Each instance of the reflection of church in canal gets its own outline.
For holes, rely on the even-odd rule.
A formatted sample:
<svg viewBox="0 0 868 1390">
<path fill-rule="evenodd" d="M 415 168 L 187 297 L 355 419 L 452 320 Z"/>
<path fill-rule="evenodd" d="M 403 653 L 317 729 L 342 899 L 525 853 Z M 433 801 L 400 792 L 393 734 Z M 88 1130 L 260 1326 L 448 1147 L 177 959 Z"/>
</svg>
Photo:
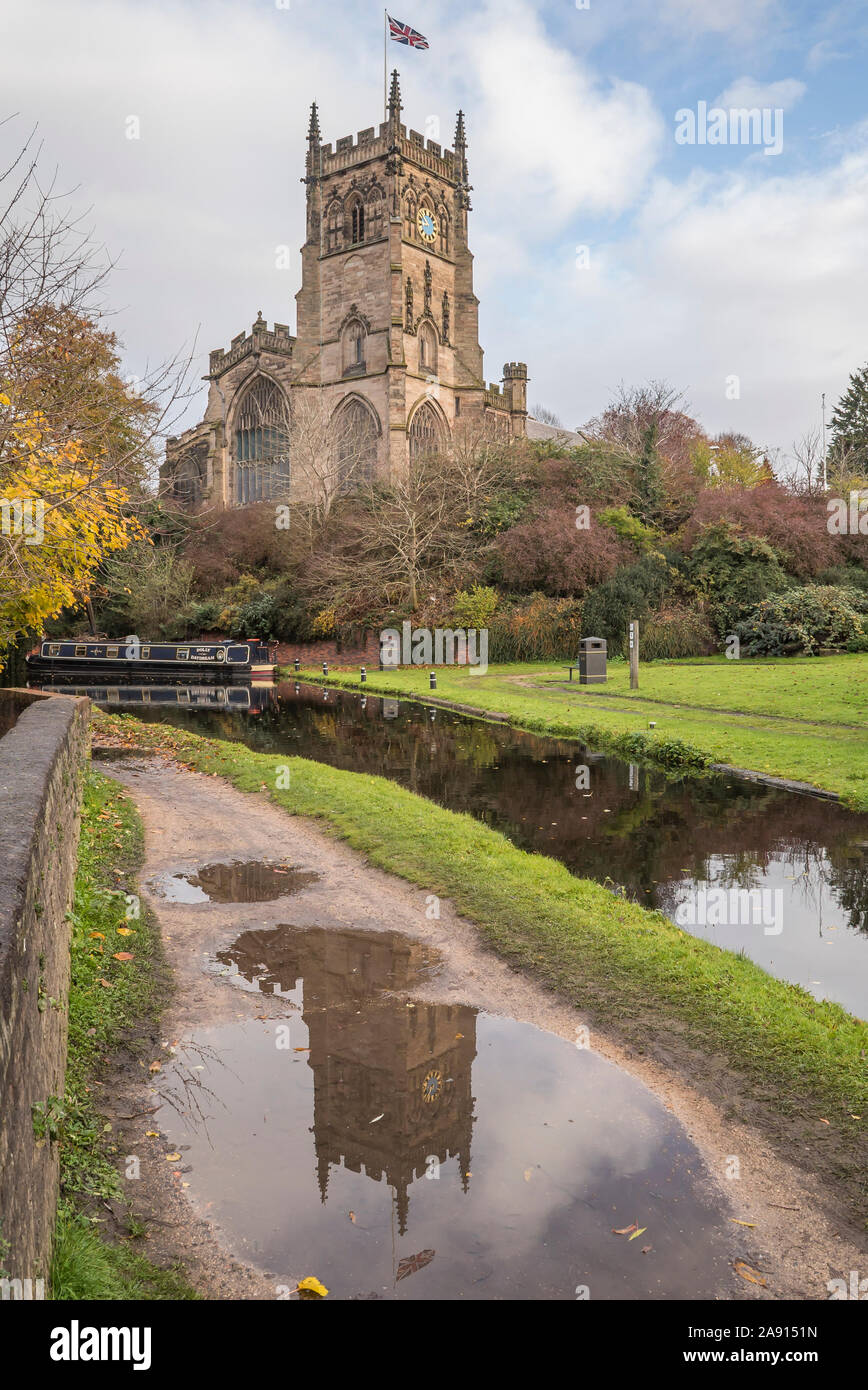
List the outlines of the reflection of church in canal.
<svg viewBox="0 0 868 1390">
<path fill-rule="evenodd" d="M 409 1188 L 415 1178 L 422 1178 L 435 1157 L 441 1165 L 454 1156 L 463 1188 L 468 1189 L 473 1111 L 471 1071 L 476 1052 L 476 1011 L 465 1005 L 445 1005 L 388 996 L 411 989 L 431 965 L 431 954 L 425 944 L 394 932 L 281 929 L 246 933 L 220 958 L 233 962 L 248 979 L 257 981 L 262 992 L 292 991 L 299 980 L 303 981 L 303 1019 L 309 1031 L 309 1063 L 314 1075 L 314 1134 L 318 1181 L 322 1202 L 326 1201 L 332 1164 L 385 1182 L 394 1190 L 399 1231 L 406 1232 L 409 1208 Z"/>
</svg>

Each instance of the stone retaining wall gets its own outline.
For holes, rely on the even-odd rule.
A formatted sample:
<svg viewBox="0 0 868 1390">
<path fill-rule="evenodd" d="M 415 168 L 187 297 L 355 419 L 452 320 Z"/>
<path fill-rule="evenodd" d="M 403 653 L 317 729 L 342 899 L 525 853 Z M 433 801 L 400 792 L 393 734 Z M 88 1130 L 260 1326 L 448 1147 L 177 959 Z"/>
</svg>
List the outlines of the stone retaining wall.
<svg viewBox="0 0 868 1390">
<path fill-rule="evenodd" d="M 0 704 L 16 699 L 27 704 L 8 733 L 0 739 L 0 1272 L 14 1279 L 48 1279 L 59 1178 L 55 1143 L 38 1143 L 34 1132 L 33 1107 L 63 1095 L 66 1063 L 69 971 L 69 925 L 66 916 L 71 900 L 76 869 L 82 779 L 88 749 L 90 701 L 83 698 L 44 695 L 26 691 L 0 691 Z"/>
</svg>

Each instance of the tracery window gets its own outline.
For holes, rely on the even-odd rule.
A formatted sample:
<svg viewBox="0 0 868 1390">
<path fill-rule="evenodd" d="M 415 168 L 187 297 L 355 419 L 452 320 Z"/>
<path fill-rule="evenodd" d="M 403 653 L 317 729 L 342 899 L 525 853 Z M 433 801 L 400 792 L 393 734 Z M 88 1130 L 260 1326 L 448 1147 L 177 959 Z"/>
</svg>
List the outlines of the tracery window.
<svg viewBox="0 0 868 1390">
<path fill-rule="evenodd" d="M 269 379 L 258 375 L 244 392 L 236 418 L 234 500 L 239 505 L 288 497 L 290 485 L 289 428 L 288 405 L 283 392 Z"/>
</svg>

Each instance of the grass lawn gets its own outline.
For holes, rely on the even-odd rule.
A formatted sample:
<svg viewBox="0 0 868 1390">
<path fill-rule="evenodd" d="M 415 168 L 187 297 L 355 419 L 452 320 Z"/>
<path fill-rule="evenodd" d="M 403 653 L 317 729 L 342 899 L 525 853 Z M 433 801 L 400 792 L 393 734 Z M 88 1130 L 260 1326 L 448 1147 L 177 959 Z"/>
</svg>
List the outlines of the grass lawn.
<svg viewBox="0 0 868 1390">
<path fill-rule="evenodd" d="M 68 1058 L 64 1098 L 51 1098 L 35 1119 L 36 1126 L 59 1145 L 61 1180 L 50 1291 L 53 1299 L 115 1300 L 196 1298 L 179 1270 L 157 1268 L 135 1247 L 146 1231 L 135 1216 L 117 1170 L 117 1155 L 110 1129 L 99 1112 L 98 1098 L 108 1059 L 120 1046 L 129 1047 L 143 1022 L 156 1020 L 163 984 L 162 958 L 157 923 L 145 915 L 127 920 L 126 893 L 132 891 L 131 875 L 141 860 L 143 833 L 134 804 L 118 785 L 92 769 L 86 781 L 72 923 Z M 111 1243 L 103 1237 L 107 1202 L 127 1211 L 122 1239 Z M 130 955 L 129 960 L 116 960 L 115 953 Z"/>
<path fill-rule="evenodd" d="M 850 1210 L 865 1220 L 868 1116 L 868 1026 L 835 1004 L 817 1001 L 803 989 L 772 978 L 748 959 L 686 934 L 662 915 L 626 901 L 593 882 L 576 878 L 559 861 L 522 851 L 471 816 L 450 812 L 384 779 L 340 770 L 306 760 L 253 752 L 242 745 L 203 738 L 173 728 L 100 713 L 95 716 L 96 738 L 102 729 L 133 747 L 158 749 L 188 767 L 225 778 L 245 792 L 265 794 L 289 813 L 316 818 L 379 866 L 450 900 L 478 926 L 490 946 L 563 996 L 609 1033 L 682 1069 L 692 1084 L 737 1115 L 758 1123 L 789 1157 L 819 1171 L 846 1196 Z"/>
<path fill-rule="evenodd" d="M 641 665 L 639 691 L 629 691 L 629 670 L 625 662 L 610 662 L 608 685 L 584 687 L 567 679 L 566 668 L 547 663 L 493 666 L 483 675 L 466 668 L 438 667 L 436 697 L 507 715 L 513 725 L 559 737 L 571 737 L 630 756 L 697 770 L 714 762 L 799 781 L 838 794 L 850 808 L 868 811 L 868 654 L 813 658 L 728 661 L 722 657 Z M 429 695 L 429 669 L 408 667 L 394 672 L 369 671 L 368 691 L 427 699 Z M 338 670 L 329 673 L 329 684 L 358 686 L 358 673 Z M 320 672 L 306 671 L 306 679 L 321 680 Z"/>
</svg>

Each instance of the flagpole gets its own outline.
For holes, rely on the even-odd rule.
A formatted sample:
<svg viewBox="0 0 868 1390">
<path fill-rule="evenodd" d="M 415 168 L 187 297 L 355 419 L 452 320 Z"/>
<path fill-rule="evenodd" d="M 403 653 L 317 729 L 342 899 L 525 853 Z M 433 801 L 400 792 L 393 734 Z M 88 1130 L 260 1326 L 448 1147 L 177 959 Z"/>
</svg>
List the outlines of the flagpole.
<svg viewBox="0 0 868 1390">
<path fill-rule="evenodd" d="M 384 8 L 384 121 L 388 121 L 388 80 L 387 73 L 388 61 L 387 54 L 388 32 L 388 11 Z"/>
</svg>

